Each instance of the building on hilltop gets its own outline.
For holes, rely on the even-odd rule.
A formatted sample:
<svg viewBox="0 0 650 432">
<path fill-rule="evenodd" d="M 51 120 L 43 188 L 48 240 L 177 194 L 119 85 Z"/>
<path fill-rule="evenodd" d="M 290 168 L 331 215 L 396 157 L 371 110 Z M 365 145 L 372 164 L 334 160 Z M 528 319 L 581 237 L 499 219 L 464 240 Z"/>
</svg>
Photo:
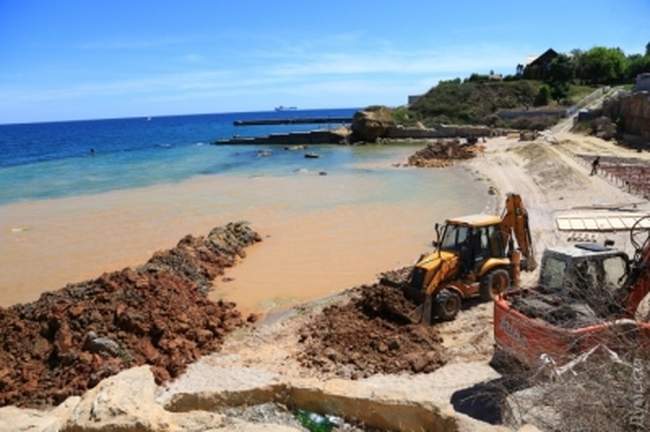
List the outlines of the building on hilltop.
<svg viewBox="0 0 650 432">
<path fill-rule="evenodd" d="M 521 65 L 518 66 L 518 75 L 520 71 L 526 79 L 542 79 L 548 72 L 552 61 L 560 55 L 551 48 L 550 48 L 539 56 L 528 63 L 525 67 L 521 68 Z"/>
</svg>

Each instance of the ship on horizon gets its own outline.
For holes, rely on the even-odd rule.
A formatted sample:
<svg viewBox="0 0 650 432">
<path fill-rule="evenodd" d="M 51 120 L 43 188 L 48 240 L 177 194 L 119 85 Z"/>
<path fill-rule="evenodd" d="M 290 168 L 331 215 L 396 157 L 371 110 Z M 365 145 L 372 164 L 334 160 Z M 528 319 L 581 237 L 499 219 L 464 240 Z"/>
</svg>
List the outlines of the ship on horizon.
<svg viewBox="0 0 650 432">
<path fill-rule="evenodd" d="M 286 107 L 282 105 L 275 107 L 275 111 L 277 112 L 288 111 L 296 111 L 298 108 L 294 106 L 290 106 Z"/>
</svg>

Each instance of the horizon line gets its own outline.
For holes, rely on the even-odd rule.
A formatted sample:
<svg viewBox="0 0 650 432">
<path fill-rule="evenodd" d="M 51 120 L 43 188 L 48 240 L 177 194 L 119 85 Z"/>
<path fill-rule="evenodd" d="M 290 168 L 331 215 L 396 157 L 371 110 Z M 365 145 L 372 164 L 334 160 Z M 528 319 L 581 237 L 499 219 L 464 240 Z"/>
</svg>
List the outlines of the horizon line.
<svg viewBox="0 0 650 432">
<path fill-rule="evenodd" d="M 253 110 L 251 111 L 210 112 L 195 113 L 175 114 L 143 115 L 137 115 L 122 117 L 87 118 L 56 120 L 34 121 L 0 123 L 0 127 L 5 126 L 31 125 L 40 124 L 65 123 L 72 122 L 85 122 L 100 121 L 123 120 L 156 118 L 179 117 L 191 116 L 212 115 L 240 114 L 259 113 L 272 113 L 277 111 L 271 110 Z M 333 110 L 357 110 L 363 107 L 336 107 L 324 108 L 300 108 L 291 112 L 308 111 Z"/>
</svg>

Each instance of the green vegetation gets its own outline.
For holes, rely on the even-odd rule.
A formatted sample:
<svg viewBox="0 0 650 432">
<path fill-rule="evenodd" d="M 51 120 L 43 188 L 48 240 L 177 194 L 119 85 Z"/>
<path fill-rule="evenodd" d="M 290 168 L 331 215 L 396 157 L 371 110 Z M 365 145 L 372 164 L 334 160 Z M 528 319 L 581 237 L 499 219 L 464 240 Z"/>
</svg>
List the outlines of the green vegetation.
<svg viewBox="0 0 650 432">
<path fill-rule="evenodd" d="M 506 76 L 502 80 L 491 71 L 487 74 L 474 73 L 464 80 L 458 79 L 443 81 L 429 91 L 410 107 L 401 107 L 394 110 L 393 117 L 398 124 L 412 126 L 420 122 L 428 126 L 442 123 L 473 124 L 536 129 L 542 128 L 556 120 L 551 117 L 538 116 L 506 121 L 495 115 L 498 110 L 553 106 L 569 106 L 575 104 L 599 87 L 605 85 L 630 85 L 639 73 L 650 72 L 650 42 L 642 54 L 626 55 L 620 48 L 595 47 L 585 51 L 575 50 L 566 54 L 547 53 L 546 58 L 533 66 L 517 65 L 517 75 Z"/>
<path fill-rule="evenodd" d="M 533 103 L 535 107 L 545 106 L 549 104 L 551 100 L 551 90 L 548 85 L 545 84 L 540 87 L 539 91 L 536 96 Z"/>
<path fill-rule="evenodd" d="M 576 76 L 584 82 L 595 84 L 614 84 L 622 82 L 626 79 L 629 65 L 624 52 L 618 48 L 595 47 L 583 53 L 577 52 L 574 60 Z"/>
<path fill-rule="evenodd" d="M 526 68 L 523 72 L 523 78 L 535 77 L 549 83 L 576 81 L 583 84 L 602 85 L 612 85 L 633 82 L 638 74 L 650 71 L 650 60 L 649 43 L 644 54 L 635 54 L 627 55 L 619 48 L 612 48 L 597 46 L 586 51 L 574 50 L 570 54 L 561 54 L 552 60 L 547 68 Z"/>
<path fill-rule="evenodd" d="M 532 106 L 541 85 L 540 82 L 527 80 L 509 81 L 469 81 L 463 82 L 459 79 L 448 81 L 441 81 L 438 86 L 433 88 L 410 108 L 413 118 L 421 120 L 426 124 L 445 123 L 456 123 L 460 124 L 477 123 L 485 123 L 488 116 L 500 109 L 509 109 L 526 106 Z"/>
<path fill-rule="evenodd" d="M 405 106 L 400 106 L 392 110 L 392 116 L 395 122 L 398 124 L 406 126 L 413 126 L 417 124 L 420 120 L 421 116 L 416 112 L 411 110 Z"/>
<path fill-rule="evenodd" d="M 598 86 L 588 85 L 573 84 L 569 86 L 565 101 L 570 105 L 573 105 L 577 103 L 585 97 L 593 92 L 598 89 Z"/>
</svg>

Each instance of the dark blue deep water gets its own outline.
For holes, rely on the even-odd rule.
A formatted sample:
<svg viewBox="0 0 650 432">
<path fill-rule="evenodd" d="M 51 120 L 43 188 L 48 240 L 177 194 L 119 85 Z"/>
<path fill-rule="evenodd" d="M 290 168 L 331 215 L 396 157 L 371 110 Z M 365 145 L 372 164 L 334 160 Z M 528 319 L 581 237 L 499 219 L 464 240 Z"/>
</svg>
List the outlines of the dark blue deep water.
<svg viewBox="0 0 650 432">
<path fill-rule="evenodd" d="M 220 138 L 228 138 L 234 135 L 255 136 L 278 132 L 315 129 L 326 125 L 257 126 L 235 127 L 232 121 L 257 118 L 298 117 L 339 117 L 352 116 L 356 109 L 214 114 L 80 121 L 26 124 L 0 125 L 0 204 L 21 200 L 50 198 L 83 194 L 183 180 L 192 176 L 227 173 L 249 175 L 283 175 L 305 166 L 304 153 L 283 151 L 281 146 L 271 147 L 249 146 L 214 146 L 209 144 Z M 312 166 L 322 169 L 335 169 L 357 157 L 354 151 L 341 150 L 334 146 L 323 146 L 309 151 L 318 151 L 322 156 Z M 272 149 L 273 156 L 260 158 L 256 153 L 262 149 Z"/>
</svg>

